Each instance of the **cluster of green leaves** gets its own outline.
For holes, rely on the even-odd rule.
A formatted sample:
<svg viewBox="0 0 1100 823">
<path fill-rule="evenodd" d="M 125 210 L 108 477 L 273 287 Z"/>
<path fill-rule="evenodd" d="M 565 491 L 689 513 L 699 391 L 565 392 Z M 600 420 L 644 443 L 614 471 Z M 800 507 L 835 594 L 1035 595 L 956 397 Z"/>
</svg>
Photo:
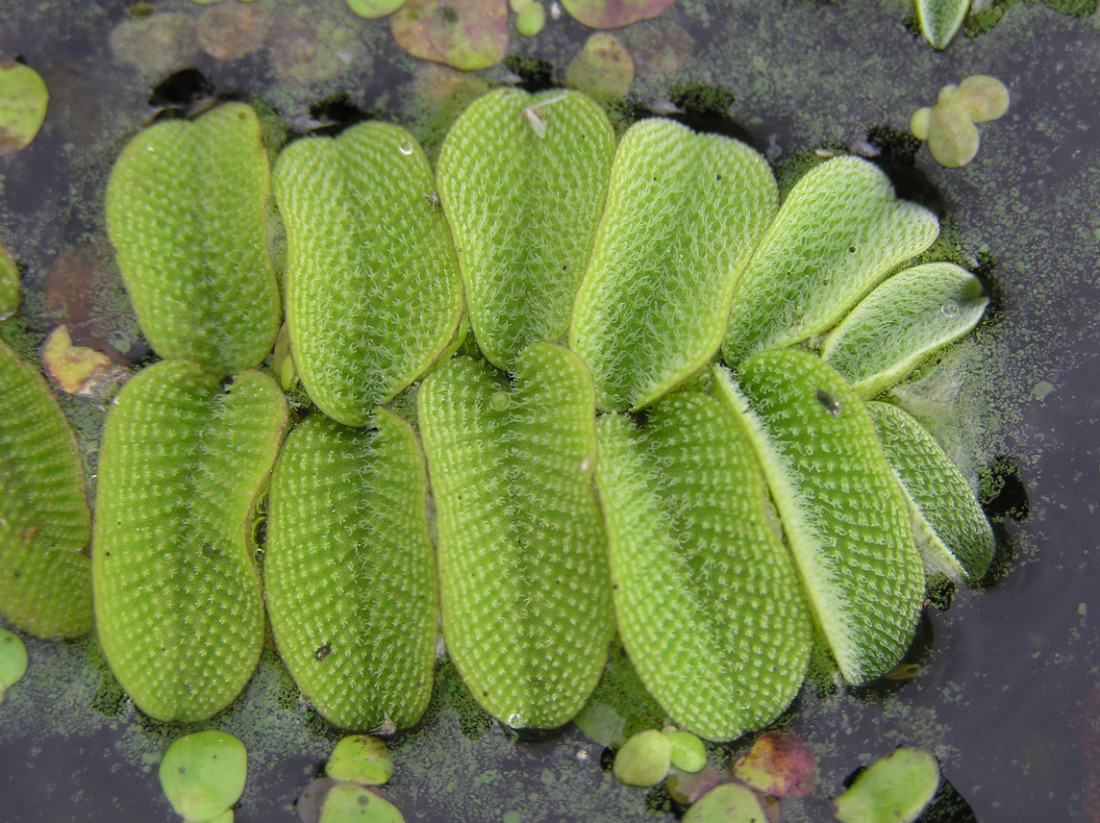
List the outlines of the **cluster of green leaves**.
<svg viewBox="0 0 1100 823">
<path fill-rule="evenodd" d="M 225 105 L 191 122 L 161 123 L 139 134 L 117 162 L 108 190 L 108 228 L 147 337 L 168 361 L 145 370 L 124 389 L 108 418 L 101 456 L 93 557 L 96 617 L 109 663 L 138 705 L 157 718 L 198 719 L 227 706 L 248 678 L 262 642 L 264 612 L 250 524 L 272 467 L 263 587 L 276 644 L 302 691 L 329 720 L 343 727 L 410 726 L 420 718 L 431 690 L 437 614 L 450 655 L 477 701 L 511 726 L 547 728 L 569 721 L 592 694 L 616 630 L 644 684 L 677 724 L 710 739 L 732 739 L 777 717 L 799 689 L 816 642 L 853 684 L 888 673 L 910 642 L 925 587 L 918 543 L 932 566 L 978 580 L 992 554 L 992 535 L 964 480 L 921 425 L 891 404 L 866 404 L 977 322 L 986 303 L 973 276 L 947 263 L 897 271 L 934 241 L 939 225 L 925 209 L 897 200 L 885 175 L 865 161 L 843 157 L 815 168 L 780 203 L 765 158 L 737 141 L 654 119 L 635 124 L 618 142 L 600 106 L 577 93 L 500 90 L 472 104 L 447 135 L 434 176 L 418 144 L 399 127 L 369 123 L 332 138 L 307 137 L 286 148 L 269 169 L 258 125 L 247 106 Z M 266 245 L 270 190 L 286 227 L 287 259 L 282 281 L 291 354 L 316 408 L 279 447 L 288 421 L 284 397 L 260 366 L 279 325 L 279 294 Z"/>
</svg>

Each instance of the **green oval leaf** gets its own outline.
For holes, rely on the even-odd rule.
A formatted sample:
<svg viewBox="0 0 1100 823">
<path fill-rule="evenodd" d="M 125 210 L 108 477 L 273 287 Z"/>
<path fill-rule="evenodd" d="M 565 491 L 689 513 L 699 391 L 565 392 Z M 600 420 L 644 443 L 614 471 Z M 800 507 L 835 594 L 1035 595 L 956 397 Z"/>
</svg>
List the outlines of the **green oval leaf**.
<svg viewBox="0 0 1100 823">
<path fill-rule="evenodd" d="M 84 477 L 75 437 L 43 376 L 5 344 L 0 342 L 0 479 L 0 612 L 17 627 L 42 638 L 79 637 L 92 629 L 92 610 L 90 564 L 88 553 L 92 524 L 85 495 Z"/>
<path fill-rule="evenodd" d="M 319 415 L 311 416 L 289 435 L 272 477 L 265 576 L 267 606 L 280 655 L 302 691 L 328 721 L 343 728 L 372 729 L 391 721 L 400 729 L 417 723 L 430 699 L 434 666 L 437 610 L 435 563 L 427 525 L 427 481 L 422 452 L 411 428 L 392 413 L 378 408 L 368 431 L 345 428 Z"/>
<path fill-rule="evenodd" d="M 310 396 L 326 414 L 345 425 L 364 426 L 375 404 L 387 402 L 431 367 L 455 335 L 462 310 L 461 284 L 455 254 L 444 215 L 431 200 L 435 184 L 428 161 L 411 134 L 396 126 L 371 122 L 347 130 L 335 139 L 319 137 L 295 141 L 279 157 L 275 171 L 275 190 L 287 233 L 286 309 L 295 366 Z"/>
<path fill-rule="evenodd" d="M 22 679 L 27 669 L 27 653 L 25 645 L 19 636 L 5 629 L 0 628 L 0 701 L 2 701 L 5 690 Z"/>
<path fill-rule="evenodd" d="M 569 14 L 585 26 L 601 29 L 620 27 L 657 16 L 673 4 L 674 0 L 562 0 L 562 5 Z"/>
<path fill-rule="evenodd" d="M 441 150 L 438 170 L 440 197 L 455 239 L 473 329 L 480 349 L 496 367 L 510 368 L 521 350 L 531 343 L 561 340 L 566 333 L 575 296 L 592 247 L 615 148 L 614 134 L 603 110 L 589 98 L 573 92 L 554 91 L 535 95 L 512 89 L 493 92 L 475 101 L 451 128 Z M 532 127 L 531 117 L 545 124 L 541 135 Z"/>
<path fill-rule="evenodd" d="M 678 724 L 712 740 L 731 740 L 774 719 L 795 697 L 808 665 L 811 639 L 810 618 L 787 553 L 769 519 L 766 488 L 751 448 L 727 410 L 710 396 L 681 392 L 654 405 L 644 428 L 637 428 L 625 416 L 607 415 L 599 420 L 600 457 L 597 478 L 608 532 L 615 607 L 621 637 L 645 686 Z"/>
<path fill-rule="evenodd" d="M 704 368 L 721 343 L 734 284 L 760 236 L 776 211 L 776 186 L 765 158 L 744 144 L 718 135 L 698 134 L 670 120 L 651 119 L 636 124 L 623 136 L 615 155 L 605 208 L 589 265 L 577 297 L 568 341 L 593 372 L 599 409 L 622 410 L 645 407 Z"/>
<path fill-rule="evenodd" d="M 749 789 L 735 783 L 727 783 L 715 787 L 689 808 L 682 819 L 684 823 L 762 823 L 768 818 L 757 794 Z"/>
<path fill-rule="evenodd" d="M 332 787 L 326 795 L 318 823 L 404 823 L 404 817 L 395 806 L 367 787 L 349 783 L 340 783 Z"/>
<path fill-rule="evenodd" d="M 916 0 L 917 15 L 922 34 L 933 47 L 940 50 L 946 49 L 963 23 L 971 7 L 971 0 Z"/>
<path fill-rule="evenodd" d="M 853 389 L 832 368 L 805 350 L 787 349 L 760 353 L 742 364 L 737 383 L 722 369 L 715 370 L 717 395 L 733 410 L 752 442 L 767 479 L 818 633 L 847 681 L 858 684 L 886 673 L 899 661 L 911 641 L 924 594 L 924 579 L 920 557 L 914 545 L 906 506 L 890 466 L 886 462 L 870 415 Z"/>
<path fill-rule="evenodd" d="M 270 378 L 254 371 L 238 375 L 224 393 L 216 377 L 187 361 L 165 361 L 141 372 L 122 389 L 107 419 L 100 454 L 93 559 L 93 576 L 97 630 L 105 655 L 117 679 L 142 710 L 158 720 L 204 720 L 229 704 L 248 681 L 262 649 L 264 633 L 263 603 L 249 539 L 254 506 L 272 466 L 287 418 L 285 397 Z"/>
<path fill-rule="evenodd" d="M 613 774 L 622 785 L 642 787 L 654 786 L 665 778 L 671 766 L 672 743 L 668 735 L 654 729 L 639 732 L 626 741 L 616 754 L 613 766 Z"/>
<path fill-rule="evenodd" d="M 849 788 L 843 794 L 831 801 L 837 818 L 844 823 L 879 823 L 884 820 L 899 823 L 911 823 L 917 819 L 935 796 L 940 780 L 940 773 L 937 761 L 929 752 L 910 746 L 900 746 L 890 755 L 877 761 L 860 774 Z"/>
<path fill-rule="evenodd" d="M 19 63 L 0 63 L 0 157 L 23 149 L 35 138 L 45 118 L 49 99 L 49 92 L 41 76 L 30 67 Z"/>
<path fill-rule="evenodd" d="M 216 821 L 236 803 L 242 794 L 247 775 L 247 752 L 242 742 L 229 734 L 217 731 L 202 731 L 175 740 L 166 751 L 159 767 L 159 777 L 162 788 L 174 809 L 190 823 Z"/>
<path fill-rule="evenodd" d="M 498 63 L 504 58 L 509 39 L 508 24 L 508 5 L 506 0 L 449 0 L 445 3 L 434 0 L 408 0 L 390 19 L 394 38 L 401 47 L 415 57 L 448 65 L 457 69 L 469 71 L 488 68 Z"/>
<path fill-rule="evenodd" d="M 380 785 L 385 783 L 392 777 L 394 766 L 385 743 L 378 738 L 367 735 L 354 735 L 342 738 L 336 745 L 325 767 L 325 772 L 328 777 L 337 781 L 347 781 L 367 785 Z"/>
<path fill-rule="evenodd" d="M 867 404 L 876 425 L 886 458 L 896 473 L 913 514 L 919 546 L 929 570 L 946 572 L 951 577 L 963 576 L 971 585 L 980 580 L 988 569 L 994 554 L 994 537 L 989 523 L 967 481 L 928 431 L 908 413 L 890 403 L 872 402 Z"/>
<path fill-rule="evenodd" d="M 20 283 L 20 273 L 17 265 L 3 245 L 0 245 L 0 321 L 7 319 L 18 309 L 21 300 Z"/>
<path fill-rule="evenodd" d="M 898 265 L 929 247 L 940 231 L 936 217 L 922 206 L 896 199 L 890 180 L 872 163 L 853 157 L 832 159 L 807 173 L 789 193 L 737 285 L 723 345 L 723 357 L 732 367 L 754 352 L 791 345 L 827 331 Z"/>
<path fill-rule="evenodd" d="M 443 629 L 450 655 L 476 699 L 494 716 L 513 727 L 551 728 L 565 723 L 580 710 L 599 678 L 613 630 L 604 530 L 591 479 L 597 461 L 592 381 L 580 359 L 561 347 L 536 343 L 519 356 L 510 384 L 482 363 L 466 358 L 456 358 L 427 378 L 418 394 L 419 420 L 436 504 Z"/>
<path fill-rule="evenodd" d="M 270 203 L 270 171 L 261 125 L 251 106 L 233 103 L 216 107 L 194 121 L 174 120 L 161 122 L 141 132 L 126 146 L 114 167 L 107 187 L 106 208 L 108 233 L 117 253 L 119 266 L 145 337 L 161 357 L 190 359 L 220 377 L 258 365 L 272 348 L 280 325 L 280 296 L 267 243 L 267 225 Z"/>
<path fill-rule="evenodd" d="M 964 269 L 951 263 L 931 263 L 908 269 L 888 279 L 873 291 L 825 338 L 821 356 L 844 376 L 864 399 L 877 396 L 907 377 L 925 360 L 939 350 L 969 333 L 979 322 L 989 301 L 983 293 L 980 281 Z"/>
</svg>

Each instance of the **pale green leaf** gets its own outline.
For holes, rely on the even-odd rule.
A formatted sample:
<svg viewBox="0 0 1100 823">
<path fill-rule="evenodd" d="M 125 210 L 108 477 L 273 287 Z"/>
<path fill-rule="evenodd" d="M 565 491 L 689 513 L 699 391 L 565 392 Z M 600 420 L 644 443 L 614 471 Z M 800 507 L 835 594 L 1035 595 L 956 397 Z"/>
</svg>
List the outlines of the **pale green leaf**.
<svg viewBox="0 0 1100 823">
<path fill-rule="evenodd" d="M 316 137 L 293 142 L 279 157 L 275 172 L 275 191 L 287 233 L 286 309 L 295 366 L 308 394 L 327 415 L 346 425 L 364 426 L 375 404 L 387 402 L 428 370 L 455 336 L 462 310 L 462 294 L 455 253 L 444 215 L 431 200 L 436 185 L 427 160 L 411 134 L 396 126 L 373 122 L 359 125 L 334 138 Z"/>
<path fill-rule="evenodd" d="M 966 18 L 971 6 L 971 0 L 916 0 L 917 15 L 922 33 L 928 42 L 936 49 L 946 49 Z"/>
<path fill-rule="evenodd" d="M 19 306 L 21 298 L 20 289 L 20 275 L 18 266 L 4 247 L 0 244 L 0 320 L 6 319 L 12 315 Z"/>
<path fill-rule="evenodd" d="M 509 88 L 491 93 L 472 103 L 450 130 L 441 150 L 438 170 L 440 197 L 455 239 L 472 325 L 480 348 L 494 365 L 507 369 L 528 344 L 565 338 L 574 298 L 588 260 L 601 210 L 615 146 L 614 134 L 603 110 L 589 98 L 576 93 L 556 91 L 533 95 Z M 541 118 L 546 127 L 541 137 L 532 127 L 529 116 Z"/>
<path fill-rule="evenodd" d="M 952 577 L 963 576 L 972 584 L 980 580 L 991 563 L 994 551 L 994 537 L 989 523 L 966 479 L 927 430 L 905 411 L 889 403 L 873 402 L 867 404 L 875 422 L 886 457 L 896 473 L 910 505 L 920 548 L 930 570 L 947 572 Z"/>
<path fill-rule="evenodd" d="M 0 549 L 0 612 L 15 626 L 34 635 L 49 638 L 82 636 L 92 628 L 92 608 L 90 563 L 88 553 L 92 525 L 85 495 L 84 477 L 75 437 L 43 376 L 5 344 L 0 342 Z"/>
<path fill-rule="evenodd" d="M 474 696 L 491 714 L 511 726 L 545 728 L 562 725 L 579 711 L 597 683 L 613 631 L 606 540 L 593 486 L 596 448 L 593 387 L 586 369 L 577 357 L 559 346 L 536 343 L 518 357 L 511 384 L 482 363 L 460 356 L 429 376 L 418 393 L 419 419 L 436 506 L 443 629 L 449 653 Z"/>
<path fill-rule="evenodd" d="M 969 333 L 981 319 L 988 301 L 977 278 L 959 266 L 949 263 L 931 263 L 908 269 L 888 279 L 873 291 L 825 338 L 821 356 L 844 376 L 864 399 L 875 397 L 907 377 L 926 359 L 945 346 Z"/>
<path fill-rule="evenodd" d="M 617 620 L 622 639 L 644 684 L 678 724 L 712 740 L 729 740 L 771 721 L 792 701 L 804 678 L 811 644 L 811 622 L 790 559 L 769 518 L 766 487 L 751 446 L 728 411 L 712 397 L 695 393 L 678 393 L 653 405 L 645 426 L 639 429 L 624 416 L 608 415 L 599 420 L 600 457 L 597 478 L 607 524 Z"/>
<path fill-rule="evenodd" d="M 280 325 L 280 296 L 267 241 L 267 224 L 270 208 L 270 170 L 260 122 L 250 106 L 232 102 L 215 108 L 193 121 L 166 120 L 141 132 L 127 145 L 115 165 L 108 184 L 106 200 L 107 229 L 144 336 L 161 357 L 193 360 L 220 377 L 258 365 L 272 348 Z"/>
<path fill-rule="evenodd" d="M 894 823 L 914 823 L 932 801 L 940 782 L 939 766 L 934 756 L 924 750 L 910 746 L 899 746 L 893 753 L 875 762 L 860 774 L 843 794 L 831 801 L 837 818 L 844 823 L 880 823 L 885 820 Z"/>
<path fill-rule="evenodd" d="M 569 344 L 592 369 L 599 409 L 636 409 L 652 403 L 706 366 L 722 340 L 733 288 L 757 241 L 775 213 L 777 195 L 774 179 L 764 158 L 745 144 L 722 136 L 696 133 L 673 121 L 654 119 L 635 124 L 622 138 L 615 156 L 607 199 L 589 266 L 576 299 Z"/>
<path fill-rule="evenodd" d="M 897 266 L 927 248 L 938 235 L 938 220 L 929 210 L 910 202 L 898 200 L 886 175 L 873 164 L 852 156 L 829 161 L 808 172 L 789 193 L 737 286 L 723 346 L 724 358 L 732 367 L 756 351 L 787 346 L 827 331 Z"/>
<path fill-rule="evenodd" d="M 389 411 L 376 409 L 367 431 L 345 428 L 320 415 L 313 415 L 289 435 L 272 476 L 265 575 L 267 606 L 280 655 L 300 688 L 325 718 L 343 728 L 373 729 L 390 720 L 401 729 L 417 723 L 430 699 L 434 667 L 437 604 L 434 556 L 428 533 L 426 501 L 427 480 L 422 453 L 411 427 Z"/>
<path fill-rule="evenodd" d="M 97 630 L 105 655 L 119 682 L 142 710 L 156 719 L 190 721 L 207 718 L 228 705 L 246 684 L 258 660 L 264 639 L 263 603 L 249 539 L 254 507 L 272 466 L 287 419 L 285 398 L 271 378 L 257 372 L 241 373 L 224 392 L 213 375 L 186 361 L 164 361 L 139 373 L 121 391 L 107 419 L 100 453 L 93 555 L 93 577 Z"/>
<path fill-rule="evenodd" d="M 219 731 L 210 730 L 194 733 L 177 739 L 168 747 L 160 764 L 158 775 L 162 788 L 174 809 L 187 821 L 218 821 L 239 800 L 245 785 L 247 774 L 247 752 L 243 743 L 234 736 Z"/>
<path fill-rule="evenodd" d="M 906 504 L 881 448 L 871 417 L 855 391 L 832 368 L 805 350 L 786 349 L 761 353 L 742 363 L 736 383 L 726 370 L 716 369 L 715 384 L 718 395 L 735 414 L 754 446 L 770 488 L 819 635 L 847 681 L 858 684 L 886 673 L 901 659 L 912 638 L 924 593 L 921 559 L 913 542 Z"/>
</svg>

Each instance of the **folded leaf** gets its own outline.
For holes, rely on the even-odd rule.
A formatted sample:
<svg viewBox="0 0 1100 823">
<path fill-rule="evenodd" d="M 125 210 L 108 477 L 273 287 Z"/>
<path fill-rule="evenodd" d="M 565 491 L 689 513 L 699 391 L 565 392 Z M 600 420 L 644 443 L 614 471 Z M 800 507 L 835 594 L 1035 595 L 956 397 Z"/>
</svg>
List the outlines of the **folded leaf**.
<svg viewBox="0 0 1100 823">
<path fill-rule="evenodd" d="M 165 120 L 139 133 L 125 148 L 111 173 L 106 196 L 107 229 L 117 253 L 120 269 L 145 337 L 161 357 L 190 359 L 220 377 L 258 365 L 271 349 L 280 325 L 280 295 L 267 243 L 267 224 L 270 208 L 270 168 L 260 123 L 252 107 L 234 102 L 216 107 L 193 121 Z"/>
<path fill-rule="evenodd" d="M 275 191 L 287 233 L 286 310 L 295 365 L 306 390 L 321 409 L 336 421 L 353 426 L 365 425 L 375 404 L 387 402 L 430 368 L 455 335 L 462 310 L 461 283 L 447 222 L 432 196 L 436 186 L 426 157 L 410 134 L 397 126 L 372 122 L 351 128 L 336 138 L 312 137 L 292 143 L 279 157 L 275 171 Z"/>
<path fill-rule="evenodd" d="M 616 144 L 614 134 L 603 110 L 589 98 L 573 92 L 556 91 L 533 95 L 509 88 L 491 93 L 473 102 L 449 131 L 440 154 L 438 173 L 442 204 L 454 234 L 472 324 L 480 348 L 494 365 L 507 370 L 527 344 L 565 338 L 574 299 L 590 255 Z M 545 124 L 541 134 L 535 130 L 539 120 Z"/>
<path fill-rule="evenodd" d="M 0 613 L 17 628 L 44 638 L 79 637 L 92 628 L 91 578 L 88 551 L 91 534 L 91 521 L 85 496 L 84 475 L 74 435 L 43 377 L 4 343 L 0 342 L 0 543 Z"/>
<path fill-rule="evenodd" d="M 875 423 L 887 459 L 897 475 L 910 506 L 920 547 L 929 570 L 945 572 L 953 577 L 964 576 L 972 585 L 981 579 L 991 563 L 994 551 L 994 537 L 988 521 L 967 481 L 931 435 L 919 422 L 903 410 L 889 403 L 869 402 L 867 406 Z"/>
<path fill-rule="evenodd" d="M 535 343 L 518 357 L 511 385 L 483 363 L 459 356 L 429 376 L 418 393 L 419 418 L 437 512 L 439 571 L 443 629 L 448 651 L 475 698 L 494 716 L 513 727 L 551 728 L 565 723 L 578 712 L 597 683 L 614 629 L 604 530 L 592 483 L 596 454 L 593 390 L 590 375 L 577 357 L 559 346 Z"/>
<path fill-rule="evenodd" d="M 623 137 L 616 152 L 606 203 L 589 266 L 576 299 L 569 343 L 593 371 L 598 408 L 608 410 L 636 409 L 648 405 L 705 367 L 721 342 L 735 282 L 776 209 L 776 185 L 765 159 L 746 145 L 719 135 L 697 134 L 673 121 L 654 119 L 637 123 Z"/>
<path fill-rule="evenodd" d="M 877 396 L 905 378 L 936 351 L 968 334 L 980 320 L 988 302 L 979 280 L 961 267 L 950 263 L 931 263 L 908 269 L 890 278 L 876 288 L 826 337 L 821 356 L 842 374 L 865 400 Z"/>
<path fill-rule="evenodd" d="M 886 673 L 900 660 L 911 641 L 924 593 L 924 578 L 902 494 L 882 452 L 871 417 L 856 393 L 834 370 L 807 351 L 788 349 L 760 353 L 741 364 L 738 385 L 726 370 L 715 370 L 717 396 L 734 412 L 752 442 L 765 473 L 818 633 L 847 681 L 858 684 Z"/>
<path fill-rule="evenodd" d="M 710 396 L 680 392 L 654 404 L 642 429 L 622 415 L 604 415 L 598 425 L 600 456 L 597 479 L 607 525 L 617 621 L 622 639 L 644 684 L 679 725 L 712 740 L 730 740 L 770 722 L 791 703 L 804 678 L 811 645 L 811 620 L 787 551 L 769 519 L 766 487 L 752 448 L 727 409 Z"/>
<path fill-rule="evenodd" d="M 288 437 L 272 476 L 264 577 L 268 610 L 280 655 L 303 693 L 330 723 L 344 728 L 373 729 L 390 720 L 400 729 L 416 725 L 430 700 L 434 667 L 437 612 L 435 562 L 427 524 L 427 478 L 421 449 L 410 426 L 388 411 L 376 409 L 371 430 L 348 429 L 320 415 L 312 415 Z"/>
<path fill-rule="evenodd" d="M 853 157 L 832 159 L 807 173 L 789 193 L 737 286 L 723 346 L 723 357 L 732 367 L 756 351 L 787 346 L 828 330 L 898 265 L 929 247 L 940 230 L 935 216 L 922 206 L 896 199 L 889 178 L 872 163 Z"/>
<path fill-rule="evenodd" d="M 971 0 L 916 0 L 917 15 L 922 33 L 928 42 L 936 49 L 946 49 L 965 19 L 971 7 Z"/>
<path fill-rule="evenodd" d="M 213 375 L 186 361 L 164 361 L 141 372 L 124 387 L 107 419 L 100 454 L 93 556 L 93 578 L 97 629 L 106 657 L 119 682 L 144 712 L 159 720 L 195 721 L 207 718 L 228 705 L 248 681 L 261 653 L 264 634 L 263 604 L 249 540 L 254 505 L 267 480 L 287 418 L 285 398 L 270 377 L 253 371 L 238 375 L 224 393 Z"/>
</svg>

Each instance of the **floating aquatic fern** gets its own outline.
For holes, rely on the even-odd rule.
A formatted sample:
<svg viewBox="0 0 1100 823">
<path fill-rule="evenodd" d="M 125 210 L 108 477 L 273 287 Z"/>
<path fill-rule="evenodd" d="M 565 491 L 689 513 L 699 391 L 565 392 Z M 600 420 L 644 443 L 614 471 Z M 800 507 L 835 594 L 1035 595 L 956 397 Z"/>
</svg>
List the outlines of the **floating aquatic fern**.
<svg viewBox="0 0 1100 823">
<path fill-rule="evenodd" d="M 277 164 L 276 186 L 289 237 L 287 300 L 293 351 L 307 391 L 337 422 L 309 418 L 287 441 L 273 481 L 267 595 L 277 643 L 301 689 L 334 724 L 416 723 L 430 687 L 434 602 L 423 466 L 408 417 L 420 430 L 434 504 L 442 626 L 450 654 L 478 702 L 512 726 L 559 726 L 580 710 L 596 684 L 615 626 L 643 681 L 675 722 L 713 738 L 731 738 L 772 721 L 795 696 L 815 642 L 852 684 L 882 675 L 900 660 L 912 636 L 925 589 L 918 542 L 930 566 L 980 580 L 993 545 L 965 482 L 917 422 L 865 402 L 905 378 L 921 359 L 972 329 L 985 306 L 975 279 L 946 263 L 897 271 L 934 240 L 939 225 L 926 209 L 897 199 L 885 175 L 865 160 L 837 158 L 808 173 L 776 212 L 776 185 L 763 158 L 742 143 L 655 119 L 633 125 L 611 154 L 610 125 L 591 102 L 570 92 L 536 96 L 506 90 L 471 105 L 444 143 L 438 192 L 418 147 L 396 127 L 368 124 L 335 139 L 309 138 L 289 147 Z M 128 387 L 109 418 L 103 451 L 95 555 L 97 614 L 109 661 L 141 706 L 158 717 L 200 717 L 225 705 L 246 681 L 258 651 L 258 590 L 242 531 L 282 430 L 278 392 L 254 374 L 242 375 L 226 397 L 199 367 L 172 362 L 147 370 Z M 468 340 L 461 355 L 431 368 L 455 335 L 461 309 L 456 261 L 466 285 L 465 304 L 484 358 Z M 240 383 L 264 395 L 262 423 L 225 425 Z M 225 572 L 205 552 L 215 521 L 235 535 Z M 379 409 L 427 369 L 412 411 L 405 399 Z M 211 488 L 233 490 L 231 512 L 216 504 Z M 239 610 L 248 628 L 229 635 L 224 622 Z M 151 601 L 150 580 L 168 581 L 167 593 Z M 720 344 L 728 367 L 711 368 Z"/>
</svg>

